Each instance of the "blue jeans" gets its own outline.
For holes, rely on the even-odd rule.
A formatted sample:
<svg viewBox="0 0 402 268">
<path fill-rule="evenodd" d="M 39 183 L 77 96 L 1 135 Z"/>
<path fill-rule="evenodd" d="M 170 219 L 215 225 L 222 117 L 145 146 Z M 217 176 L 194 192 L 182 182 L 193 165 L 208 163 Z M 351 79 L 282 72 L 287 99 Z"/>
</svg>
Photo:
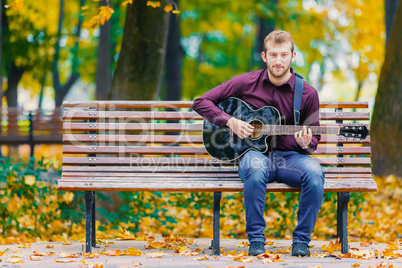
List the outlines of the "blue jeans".
<svg viewBox="0 0 402 268">
<path fill-rule="evenodd" d="M 264 212 L 266 197 L 267 184 L 274 181 L 285 183 L 291 186 L 300 187 L 301 191 L 299 200 L 298 223 L 293 232 L 293 242 L 303 242 L 308 244 L 311 240 L 310 235 L 314 228 L 319 210 L 323 199 L 324 189 L 324 175 L 320 164 L 315 160 L 309 156 L 293 151 L 274 151 L 268 156 L 256 151 L 250 150 L 242 157 L 239 166 L 238 173 L 244 184 L 243 194 L 246 217 L 246 231 L 249 241 L 266 241 L 263 231 L 266 226 L 264 218 Z"/>
</svg>

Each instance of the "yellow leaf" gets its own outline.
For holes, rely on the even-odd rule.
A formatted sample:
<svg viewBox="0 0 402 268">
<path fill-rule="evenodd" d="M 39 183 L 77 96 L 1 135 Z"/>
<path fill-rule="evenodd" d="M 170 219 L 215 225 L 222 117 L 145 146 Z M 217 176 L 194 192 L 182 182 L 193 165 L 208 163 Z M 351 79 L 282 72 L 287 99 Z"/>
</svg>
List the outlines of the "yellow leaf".
<svg viewBox="0 0 402 268">
<path fill-rule="evenodd" d="M 64 241 L 62 245 L 71 245 L 73 243 L 71 242 Z"/>
<path fill-rule="evenodd" d="M 75 262 L 75 260 L 71 260 L 61 259 L 55 259 L 55 262 L 60 263 L 66 263 Z"/>
<path fill-rule="evenodd" d="M 142 266 L 142 264 L 140 263 L 135 263 L 131 264 L 131 266 Z"/>
<path fill-rule="evenodd" d="M 47 245 L 46 248 L 54 248 L 54 246 L 52 245 Z"/>
<path fill-rule="evenodd" d="M 12 264 L 19 263 L 25 263 L 22 259 L 18 258 L 10 258 L 12 259 L 7 259 L 7 262 L 14 263 Z"/>
<path fill-rule="evenodd" d="M 182 11 L 177 10 L 173 10 L 172 13 L 175 14 L 179 15 L 181 12 Z"/>
<path fill-rule="evenodd" d="M 150 6 L 154 8 L 159 7 L 160 7 L 160 1 L 147 1 L 147 6 Z"/>
<path fill-rule="evenodd" d="M 168 4 L 170 5 L 166 5 L 164 9 L 165 12 L 168 13 L 173 10 L 173 8 L 172 4 Z"/>
<path fill-rule="evenodd" d="M 34 261 L 38 261 L 42 259 L 42 257 L 40 256 L 30 255 L 30 260 Z"/>
<path fill-rule="evenodd" d="M 163 256 L 167 256 L 168 254 L 161 252 L 155 252 L 153 253 L 148 253 L 147 255 L 151 257 L 152 258 L 158 257 L 156 258 L 162 258 Z"/>
<path fill-rule="evenodd" d="M 18 245 L 18 248 L 30 248 L 31 246 L 31 244 L 26 245 L 24 242 L 22 245 Z"/>
<path fill-rule="evenodd" d="M 30 185 L 31 185 L 35 184 L 36 180 L 35 176 L 31 175 L 27 175 L 26 177 L 25 175 L 25 184 Z"/>
<path fill-rule="evenodd" d="M 123 3 L 120 5 L 125 6 L 128 4 L 132 4 L 133 0 L 128 0 L 123 2 L 121 2 Z"/>
<path fill-rule="evenodd" d="M 82 7 L 81 6 L 81 10 L 88 10 L 88 6 L 86 5 Z"/>
</svg>

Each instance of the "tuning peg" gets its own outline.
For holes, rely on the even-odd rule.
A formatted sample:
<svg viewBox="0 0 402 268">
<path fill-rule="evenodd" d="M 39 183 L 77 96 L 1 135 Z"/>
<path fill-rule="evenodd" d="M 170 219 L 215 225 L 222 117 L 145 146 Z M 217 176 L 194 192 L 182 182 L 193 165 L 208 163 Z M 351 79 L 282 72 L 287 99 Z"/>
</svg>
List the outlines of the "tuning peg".
<svg viewBox="0 0 402 268">
<path fill-rule="evenodd" d="M 347 126 L 350 126 L 350 123 L 347 123 Z"/>
<path fill-rule="evenodd" d="M 360 139 L 361 144 L 363 141 L 363 139 Z"/>
</svg>

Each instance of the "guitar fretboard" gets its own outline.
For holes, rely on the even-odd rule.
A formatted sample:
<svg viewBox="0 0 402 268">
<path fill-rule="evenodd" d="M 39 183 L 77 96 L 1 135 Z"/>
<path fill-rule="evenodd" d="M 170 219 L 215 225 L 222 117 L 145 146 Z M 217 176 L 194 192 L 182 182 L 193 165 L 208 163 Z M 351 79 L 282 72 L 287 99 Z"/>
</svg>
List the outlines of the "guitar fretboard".
<svg viewBox="0 0 402 268">
<path fill-rule="evenodd" d="M 302 130 L 303 126 L 281 125 L 264 125 L 262 130 L 262 134 L 267 135 L 294 135 L 294 133 Z M 331 127 L 311 126 L 307 126 L 307 129 L 310 128 L 312 132 L 313 135 L 322 134 L 334 134 L 338 135 L 339 133 L 339 127 Z"/>
</svg>

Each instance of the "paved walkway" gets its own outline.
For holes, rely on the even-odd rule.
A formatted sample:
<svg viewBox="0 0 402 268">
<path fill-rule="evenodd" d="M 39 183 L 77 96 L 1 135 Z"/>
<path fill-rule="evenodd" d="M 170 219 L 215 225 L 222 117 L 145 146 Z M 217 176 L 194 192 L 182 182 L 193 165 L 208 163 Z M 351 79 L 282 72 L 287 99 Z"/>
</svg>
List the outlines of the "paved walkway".
<svg viewBox="0 0 402 268">
<path fill-rule="evenodd" d="M 176 244 L 176 251 L 182 250 L 180 254 L 171 249 L 145 249 L 150 245 L 145 241 L 127 241 L 107 240 L 112 243 L 108 246 L 102 245 L 94 250 L 92 256 L 82 257 L 83 242 L 73 241 L 71 245 L 63 245 L 63 242 L 45 242 L 28 245 L 8 245 L 0 245 L 0 267 L 102 267 L 106 268 L 121 267 L 193 267 L 282 267 L 290 268 L 297 267 L 373 267 L 402 267 L 402 248 L 399 243 L 399 250 L 388 251 L 388 255 L 394 254 L 393 258 L 380 256 L 387 255 L 387 244 L 375 244 L 367 246 L 363 246 L 356 242 L 349 244 L 355 257 L 359 256 L 370 259 L 343 258 L 335 257 L 341 253 L 336 250 L 332 256 L 322 257 L 325 253 L 320 247 L 329 245 L 329 241 L 314 241 L 310 243 L 312 253 L 318 255 L 311 257 L 292 257 L 287 252 L 292 242 L 288 240 L 270 240 L 272 245 L 267 245 L 266 250 L 271 252 L 266 260 L 246 256 L 242 257 L 240 252 L 248 250 L 248 247 L 240 247 L 247 241 L 243 240 L 225 239 L 221 240 L 222 254 L 218 257 L 213 257 L 209 248 L 211 239 L 194 239 L 193 244 L 184 245 L 180 249 Z M 142 254 L 134 249 L 141 250 L 144 254 L 137 256 L 113 256 L 125 251 L 129 255 Z M 153 245 L 158 246 L 158 238 Z M 37 255 L 44 256 L 32 256 L 35 251 Z M 102 252 L 109 255 L 97 254 Z M 240 260 L 252 262 L 238 262 Z M 199 255 L 191 256 L 196 254 L 197 250 Z M 17 263 L 21 260 L 25 263 Z"/>
</svg>

